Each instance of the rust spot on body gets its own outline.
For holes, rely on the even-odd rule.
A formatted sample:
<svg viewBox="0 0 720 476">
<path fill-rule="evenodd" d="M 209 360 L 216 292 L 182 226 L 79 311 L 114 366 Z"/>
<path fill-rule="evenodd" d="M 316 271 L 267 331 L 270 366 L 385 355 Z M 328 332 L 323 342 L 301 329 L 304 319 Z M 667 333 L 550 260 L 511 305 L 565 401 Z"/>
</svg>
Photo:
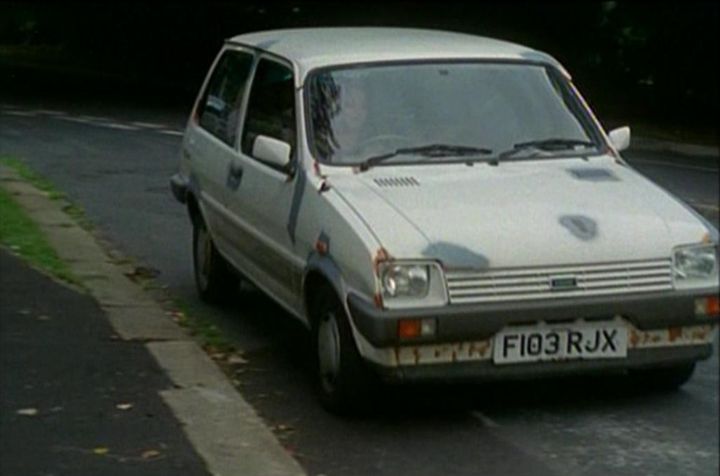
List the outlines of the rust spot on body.
<svg viewBox="0 0 720 476">
<path fill-rule="evenodd" d="M 673 342 L 678 339 L 682 337 L 682 328 L 680 327 L 670 327 L 668 330 L 668 338 L 670 342 Z"/>
<path fill-rule="evenodd" d="M 710 331 L 710 328 L 704 327 L 705 328 L 698 329 L 693 332 L 691 336 L 693 340 L 706 340 Z"/>
<path fill-rule="evenodd" d="M 420 352 L 418 348 L 414 346 L 413 351 L 414 356 L 415 360 L 415 363 L 416 365 L 420 363 Z"/>
<path fill-rule="evenodd" d="M 391 255 L 389 253 L 384 247 L 379 247 L 381 248 L 378 248 L 373 259 L 373 263 L 377 272 L 378 265 L 382 262 L 387 261 L 391 259 Z"/>
<path fill-rule="evenodd" d="M 632 347 L 636 347 L 640 340 L 640 338 L 639 334 L 636 330 L 632 329 L 630 333 L 630 343 Z"/>
</svg>

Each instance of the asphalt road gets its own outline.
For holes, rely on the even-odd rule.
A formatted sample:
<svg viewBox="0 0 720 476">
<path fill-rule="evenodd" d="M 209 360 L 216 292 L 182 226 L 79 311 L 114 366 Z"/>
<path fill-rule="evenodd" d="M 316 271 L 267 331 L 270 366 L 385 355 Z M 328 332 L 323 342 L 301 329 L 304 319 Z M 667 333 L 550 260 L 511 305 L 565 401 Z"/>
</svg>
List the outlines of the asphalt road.
<svg viewBox="0 0 720 476">
<path fill-rule="evenodd" d="M 0 109 L 0 153 L 23 158 L 82 206 L 100 234 L 125 254 L 158 271 L 157 281 L 222 327 L 245 353 L 249 362 L 238 376 L 244 394 L 311 475 L 328 475 L 530 475 L 718 475 L 718 357 L 700 364 L 693 379 L 679 392 L 667 394 L 631 393 L 613 380 L 568 379 L 497 386 L 408 387 L 387 389 L 387 406 L 371 416 L 352 420 L 337 419 L 320 409 L 313 396 L 308 372 L 307 339 L 301 328 L 263 294 L 247 289 L 239 293 L 237 302 L 222 309 L 203 306 L 195 297 L 190 264 L 190 226 L 185 212 L 168 193 L 168 178 L 177 168 L 183 113 L 102 107 L 80 110 L 59 105 L 44 108 L 6 103 Z M 636 168 L 698 209 L 718 224 L 718 165 L 695 159 L 681 165 L 673 158 L 630 151 L 627 155 Z"/>
</svg>

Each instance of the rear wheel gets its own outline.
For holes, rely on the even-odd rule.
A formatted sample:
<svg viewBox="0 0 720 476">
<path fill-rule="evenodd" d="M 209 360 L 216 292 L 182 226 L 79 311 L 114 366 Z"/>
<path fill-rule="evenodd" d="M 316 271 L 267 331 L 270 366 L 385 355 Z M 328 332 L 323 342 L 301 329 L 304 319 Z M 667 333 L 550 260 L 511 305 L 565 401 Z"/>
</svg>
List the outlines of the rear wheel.
<svg viewBox="0 0 720 476">
<path fill-rule="evenodd" d="M 340 414 L 356 413 L 365 409 L 372 397 L 377 383 L 377 378 L 357 350 L 348 318 L 339 300 L 331 289 L 324 287 L 316 298 L 313 308 L 313 332 L 316 361 L 316 383 L 321 403 L 330 412 Z"/>
<path fill-rule="evenodd" d="M 196 219 L 193 228 L 193 260 L 195 281 L 198 294 L 203 301 L 210 303 L 216 303 L 224 301 L 237 289 L 238 277 L 232 270 L 231 266 L 218 252 L 206 225 L 202 219 Z"/>
<path fill-rule="evenodd" d="M 660 390 L 662 391 L 675 390 L 682 386 L 691 378 L 695 368 L 695 363 L 690 363 L 671 366 L 633 371 L 630 376 L 633 380 L 633 383 L 637 388 L 645 390 Z"/>
</svg>

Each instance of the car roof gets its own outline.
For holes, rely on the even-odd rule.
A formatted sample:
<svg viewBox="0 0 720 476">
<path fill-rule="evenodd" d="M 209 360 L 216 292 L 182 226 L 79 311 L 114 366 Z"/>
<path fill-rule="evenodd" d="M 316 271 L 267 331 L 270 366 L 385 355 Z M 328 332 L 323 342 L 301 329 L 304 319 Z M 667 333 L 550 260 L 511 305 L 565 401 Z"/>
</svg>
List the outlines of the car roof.
<svg viewBox="0 0 720 476">
<path fill-rule="evenodd" d="M 298 86 L 302 85 L 305 77 L 310 70 L 320 67 L 361 63 L 421 60 L 499 59 L 504 60 L 522 60 L 546 63 L 556 67 L 569 77 L 560 63 L 548 54 L 517 44 L 495 39 L 454 32 L 405 28 L 361 27 L 328 27 L 322 28 L 285 29 L 242 34 L 228 39 L 228 43 L 246 45 L 280 56 L 292 62 L 298 73 Z"/>
</svg>

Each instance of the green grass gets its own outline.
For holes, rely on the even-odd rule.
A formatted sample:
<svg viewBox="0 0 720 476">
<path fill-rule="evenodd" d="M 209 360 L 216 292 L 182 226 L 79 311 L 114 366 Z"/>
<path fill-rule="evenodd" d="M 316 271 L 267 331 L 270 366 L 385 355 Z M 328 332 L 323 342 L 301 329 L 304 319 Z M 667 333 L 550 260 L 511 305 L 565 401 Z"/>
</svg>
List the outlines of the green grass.
<svg viewBox="0 0 720 476">
<path fill-rule="evenodd" d="M 16 171 L 21 178 L 32 185 L 36 188 L 47 193 L 50 198 L 55 199 L 61 199 L 66 198 L 64 194 L 58 191 L 50 181 L 35 172 L 23 161 L 16 158 L 4 156 L 0 156 L 0 164 L 8 167 Z"/>
<path fill-rule="evenodd" d="M 32 185 L 36 188 L 46 193 L 51 200 L 64 200 L 69 203 L 63 207 L 63 211 L 68 215 L 82 227 L 87 230 L 92 230 L 92 223 L 87 219 L 83 209 L 70 201 L 65 193 L 61 192 L 47 179 L 33 170 L 23 161 L 16 158 L 5 156 L 0 156 L 0 164 L 12 169 L 24 180 Z"/>
<path fill-rule="evenodd" d="M 0 189 L 0 242 L 35 266 L 64 281 L 77 285 L 81 285 L 80 281 L 71 273 L 67 265 L 57 255 L 54 250 L 48 243 L 38 227 L 25 213 L 5 190 Z"/>
</svg>

